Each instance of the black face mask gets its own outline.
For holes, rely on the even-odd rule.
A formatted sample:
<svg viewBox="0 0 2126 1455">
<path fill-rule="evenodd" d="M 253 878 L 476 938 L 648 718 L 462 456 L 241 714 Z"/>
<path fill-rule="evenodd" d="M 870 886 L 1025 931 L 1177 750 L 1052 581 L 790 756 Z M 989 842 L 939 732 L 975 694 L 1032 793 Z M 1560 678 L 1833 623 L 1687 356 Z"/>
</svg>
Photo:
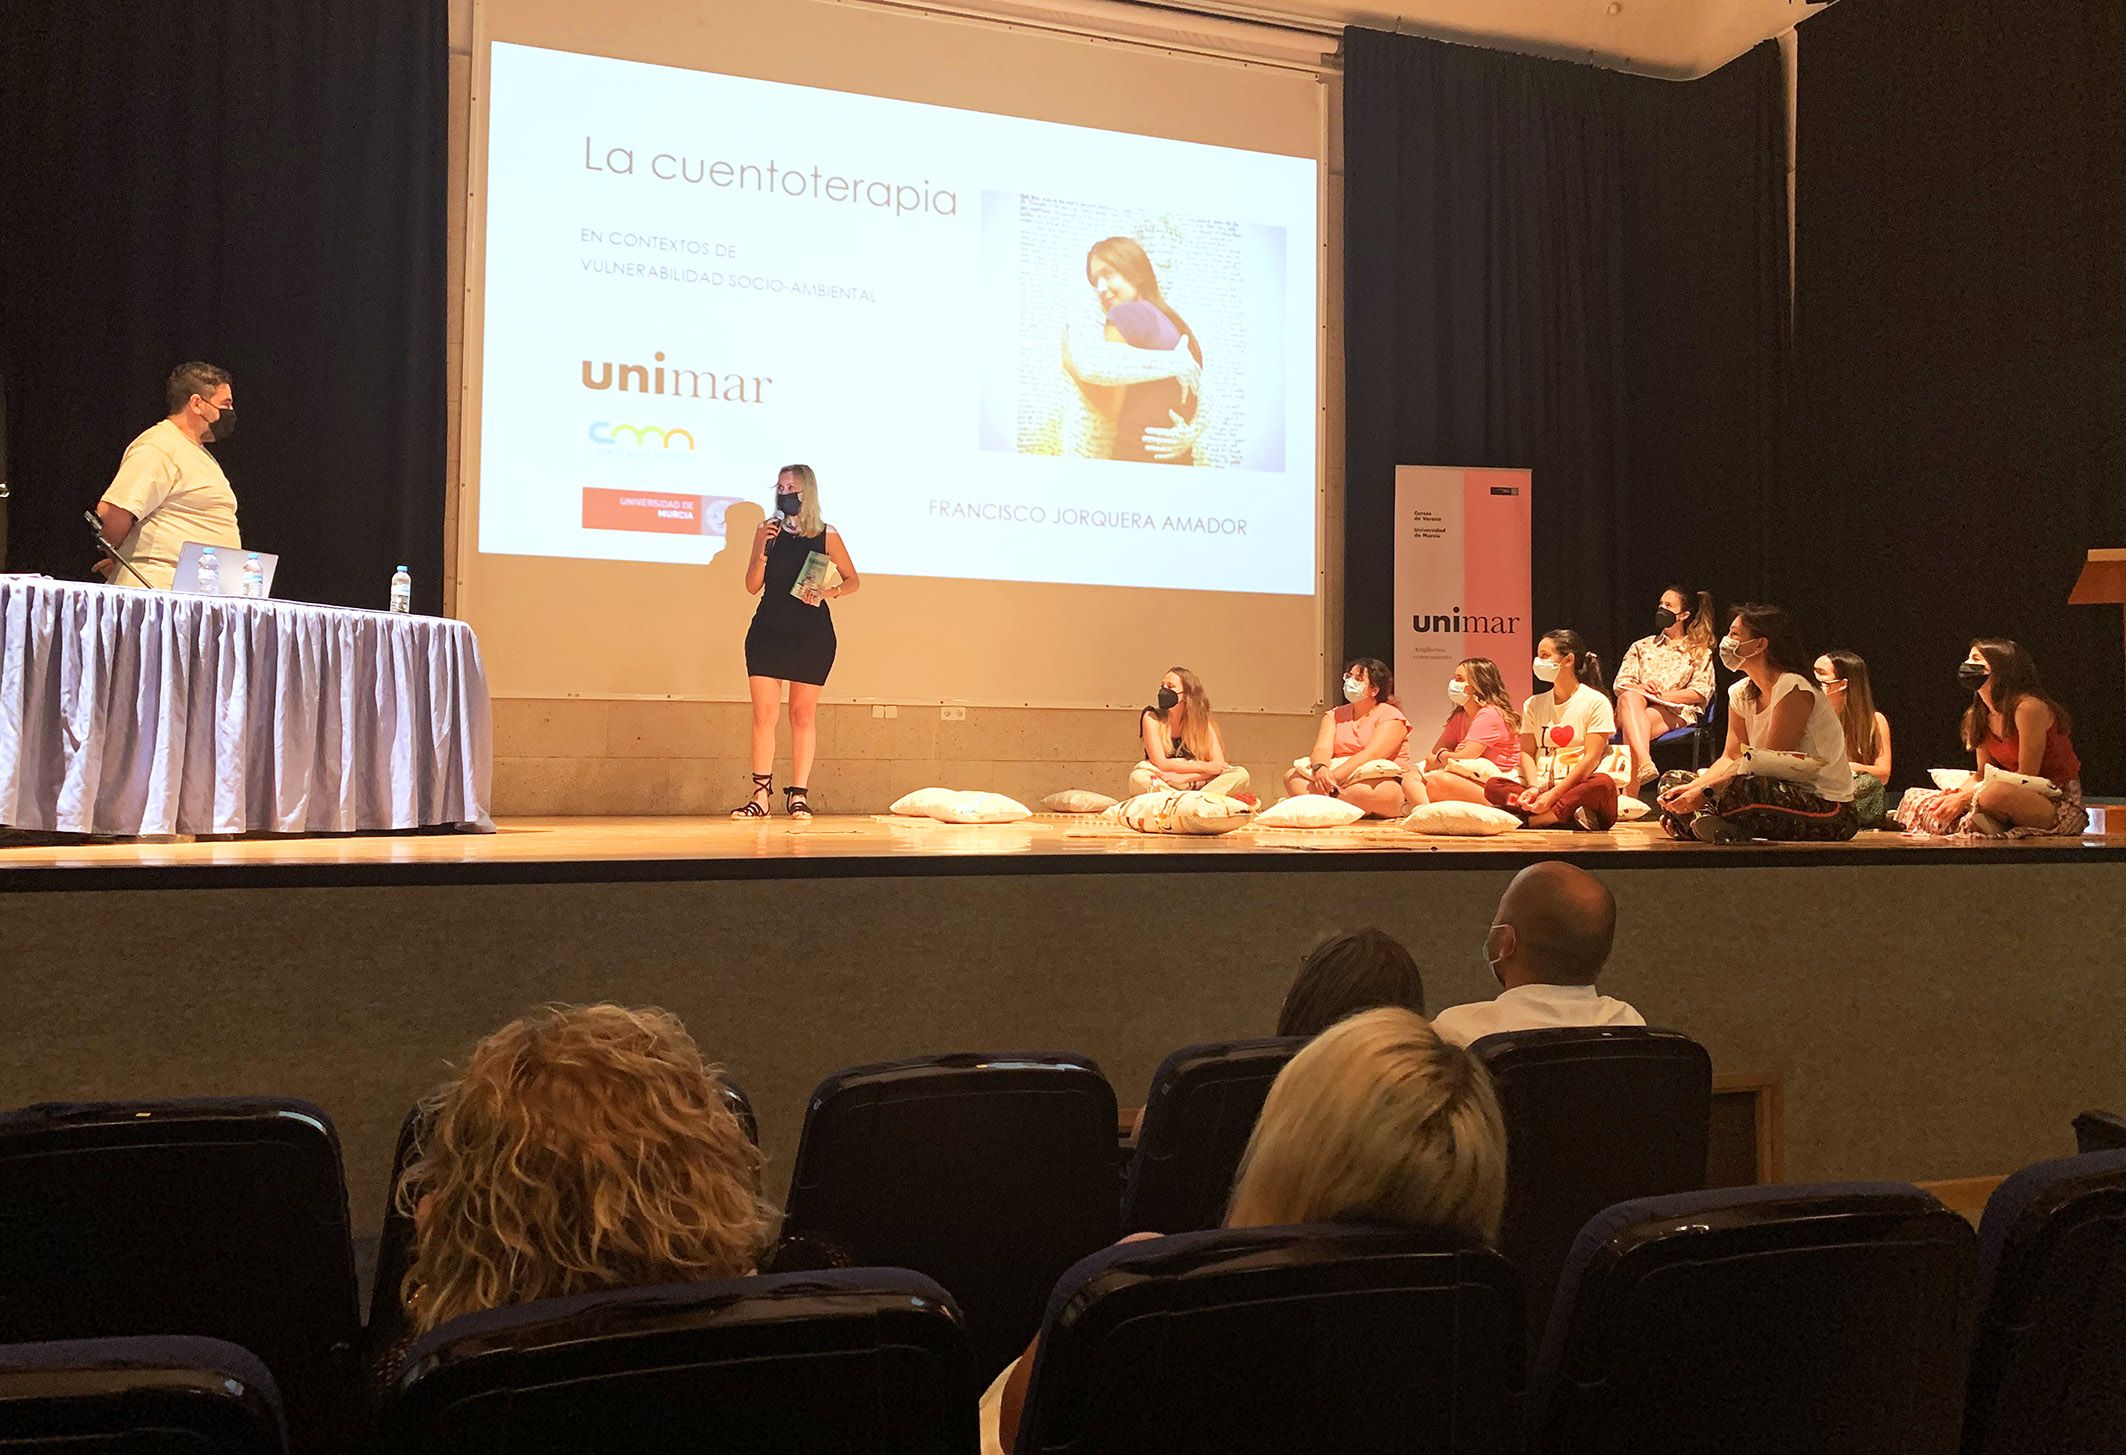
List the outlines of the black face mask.
<svg viewBox="0 0 2126 1455">
<path fill-rule="evenodd" d="M 207 437 L 209 441 L 220 442 L 228 439 L 233 435 L 236 425 L 234 405 L 222 408 L 216 419 L 208 428 Z"/>
<path fill-rule="evenodd" d="M 1960 665 L 1957 671 L 1957 678 L 1960 685 L 1968 691 L 1976 692 L 1982 688 L 1990 678 L 1990 667 L 1981 664 L 1967 661 Z"/>
<path fill-rule="evenodd" d="M 1158 710 L 1163 713 L 1170 711 L 1177 705 L 1180 699 L 1178 695 L 1173 689 L 1162 687 L 1157 694 L 1156 702 Z"/>
<path fill-rule="evenodd" d="M 1657 630 L 1664 631 L 1676 624 L 1678 620 L 1677 614 L 1664 607 L 1659 607 L 1656 612 L 1654 619 Z"/>
<path fill-rule="evenodd" d="M 778 494 L 776 498 L 776 507 L 779 514 L 793 520 L 800 514 L 802 507 L 802 496 L 797 494 Z"/>
</svg>

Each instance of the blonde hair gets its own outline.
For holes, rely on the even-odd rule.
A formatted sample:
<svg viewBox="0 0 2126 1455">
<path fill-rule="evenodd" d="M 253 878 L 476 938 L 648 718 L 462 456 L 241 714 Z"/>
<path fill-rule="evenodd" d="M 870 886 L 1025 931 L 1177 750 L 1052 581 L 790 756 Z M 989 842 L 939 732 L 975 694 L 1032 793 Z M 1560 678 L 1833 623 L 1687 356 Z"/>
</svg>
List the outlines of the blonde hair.
<svg viewBox="0 0 2126 1455">
<path fill-rule="evenodd" d="M 1182 685 L 1177 706 L 1179 717 L 1179 731 L 1171 736 L 1197 761 L 1209 761 L 1216 756 L 1214 749 L 1214 721 L 1207 692 L 1197 674 L 1187 668 L 1176 666 L 1168 670 Z"/>
<path fill-rule="evenodd" d="M 543 1007 L 504 1026 L 476 1045 L 459 1076 L 422 1101 L 418 1148 L 395 1188 L 396 1206 L 415 1220 L 413 1257 L 401 1290 L 415 1329 L 424 1332 L 460 1315 L 509 1304 L 613 1288 L 751 1274 L 774 1236 L 778 1216 L 760 1197 L 762 1158 L 726 1101 L 719 1069 L 706 1063 L 682 1024 L 666 1011 L 601 1005 Z"/>
<path fill-rule="evenodd" d="M 1403 1008 L 1382 1008 L 1361 1013 L 1329 1027 L 1299 1052 L 1273 1084 L 1244 1156 L 1226 1222 L 1229 1228 L 1364 1219 L 1468 1231 L 1489 1243 L 1496 1240 L 1505 1201 L 1507 1164 L 1503 1120 L 1488 1073 L 1469 1052 L 1440 1038 L 1423 1017 Z"/>
<path fill-rule="evenodd" d="M 819 497 L 817 474 L 808 464 L 791 464 L 781 467 L 777 476 L 778 486 L 783 475 L 788 474 L 796 477 L 801 498 L 801 507 L 797 517 L 797 532 L 808 538 L 822 533 L 825 528 Z"/>
</svg>

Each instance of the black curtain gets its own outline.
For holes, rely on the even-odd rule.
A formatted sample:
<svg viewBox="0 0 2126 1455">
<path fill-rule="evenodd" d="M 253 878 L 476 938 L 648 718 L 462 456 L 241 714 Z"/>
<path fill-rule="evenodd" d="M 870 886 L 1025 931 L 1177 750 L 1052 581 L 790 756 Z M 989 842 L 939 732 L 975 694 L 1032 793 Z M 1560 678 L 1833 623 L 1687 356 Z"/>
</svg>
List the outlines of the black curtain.
<svg viewBox="0 0 2126 1455">
<path fill-rule="evenodd" d="M 2116 0 L 2056 0 L 2030 7 L 1970 0 L 1868 0 L 1827 10 L 1799 30 L 1795 488 L 1779 563 L 1780 591 L 1801 601 L 1871 662 L 1879 703 L 1892 719 L 1901 781 L 1918 780 L 1926 767 L 1969 763 L 1955 733 L 1964 698 L 1952 675 L 1974 635 L 2008 635 L 2031 647 L 2052 691 L 2070 706 L 2091 792 L 2126 789 L 2118 609 L 2064 604 L 2087 548 L 2126 545 L 2126 8 Z"/>
<path fill-rule="evenodd" d="M 0 370 L 8 392 L 14 503 L 10 567 L 84 578 L 95 555 L 79 516 L 100 497 L 128 440 L 164 413 L 162 379 L 177 362 L 202 358 L 232 372 L 241 429 L 215 451 L 236 488 L 245 543 L 283 556 L 276 596 L 381 608 L 394 564 L 413 570 L 417 610 L 440 608 L 445 480 L 447 0 L 231 0 L 174 8 L 123 0 L 10 0 L 0 35 Z"/>
<path fill-rule="evenodd" d="M 1400 463 L 1532 468 L 1534 472 L 1534 625 L 1579 629 L 1613 666 L 1627 643 L 1648 632 L 1660 590 L 1676 582 L 1709 588 L 1724 602 L 1767 589 L 1767 523 L 1778 478 L 1786 381 L 1788 268 L 1783 79 L 1776 45 L 1767 43 L 1697 82 L 1668 82 L 1354 28 L 1345 34 L 1347 440 L 1345 637 L 1348 652 L 1392 655 L 1393 468 Z"/>
</svg>

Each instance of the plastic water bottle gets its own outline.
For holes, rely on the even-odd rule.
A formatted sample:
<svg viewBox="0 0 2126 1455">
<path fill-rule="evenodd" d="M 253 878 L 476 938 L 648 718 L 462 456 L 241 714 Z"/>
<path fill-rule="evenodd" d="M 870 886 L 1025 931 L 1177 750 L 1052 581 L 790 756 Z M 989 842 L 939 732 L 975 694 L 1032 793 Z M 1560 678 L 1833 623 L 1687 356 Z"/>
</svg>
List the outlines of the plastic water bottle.
<svg viewBox="0 0 2126 1455">
<path fill-rule="evenodd" d="M 250 599 L 262 599 L 265 594 L 265 578 L 263 565 L 258 553 L 247 553 L 244 563 L 241 584 L 241 595 Z"/>
<path fill-rule="evenodd" d="M 219 595 L 219 563 L 215 547 L 207 546 L 202 549 L 198 562 L 196 585 L 200 594 Z"/>
<path fill-rule="evenodd" d="M 393 614 L 410 614 L 412 581 L 407 567 L 402 564 L 397 567 L 391 579 L 389 609 Z"/>
</svg>

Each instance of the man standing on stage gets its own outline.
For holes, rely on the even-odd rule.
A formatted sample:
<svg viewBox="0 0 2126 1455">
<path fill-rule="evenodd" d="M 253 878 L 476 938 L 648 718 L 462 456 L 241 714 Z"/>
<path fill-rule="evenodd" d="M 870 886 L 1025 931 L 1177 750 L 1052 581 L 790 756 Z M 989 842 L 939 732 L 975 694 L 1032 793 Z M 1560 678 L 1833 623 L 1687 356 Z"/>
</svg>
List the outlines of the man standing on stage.
<svg viewBox="0 0 2126 1455">
<path fill-rule="evenodd" d="M 167 417 L 138 435 L 126 449 L 114 478 L 95 510 L 105 536 L 132 571 L 124 571 L 107 559 L 97 562 L 98 572 L 119 585 L 138 585 L 133 573 L 158 590 L 172 587 L 178 555 L 187 542 L 240 549 L 236 500 L 227 477 L 204 445 L 229 438 L 236 423 L 229 373 L 211 364 L 190 361 L 173 370 L 166 384 Z"/>
</svg>

